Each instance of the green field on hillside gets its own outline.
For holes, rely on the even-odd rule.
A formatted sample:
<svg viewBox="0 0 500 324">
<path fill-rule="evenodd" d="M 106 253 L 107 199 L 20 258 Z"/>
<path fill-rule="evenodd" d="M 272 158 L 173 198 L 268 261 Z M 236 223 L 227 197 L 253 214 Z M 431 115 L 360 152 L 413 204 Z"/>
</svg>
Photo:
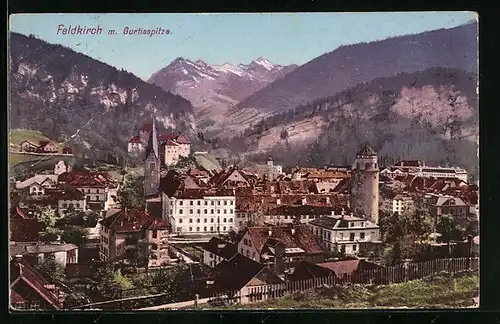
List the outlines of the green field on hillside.
<svg viewBox="0 0 500 324">
<path fill-rule="evenodd" d="M 37 145 L 39 141 L 47 140 L 45 141 L 52 140 L 40 132 L 39 131 L 22 129 L 12 129 L 14 130 L 10 130 L 9 139 L 10 145 L 12 146 L 13 145 L 19 147 L 20 144 L 24 141 L 30 141 Z"/>
<path fill-rule="evenodd" d="M 475 297 L 479 296 L 479 277 L 477 273 L 466 272 L 457 274 L 442 273 L 419 280 L 402 283 L 376 287 L 363 285 L 337 286 L 329 288 L 324 288 L 306 292 L 296 293 L 283 298 L 270 300 L 258 303 L 221 307 L 210 307 L 206 305 L 199 305 L 198 308 L 219 309 L 225 309 L 229 310 L 240 309 L 308 309 L 315 308 L 332 309 L 359 308 L 363 309 L 370 308 L 399 308 L 403 307 L 414 308 L 460 308 L 473 306 Z"/>
</svg>

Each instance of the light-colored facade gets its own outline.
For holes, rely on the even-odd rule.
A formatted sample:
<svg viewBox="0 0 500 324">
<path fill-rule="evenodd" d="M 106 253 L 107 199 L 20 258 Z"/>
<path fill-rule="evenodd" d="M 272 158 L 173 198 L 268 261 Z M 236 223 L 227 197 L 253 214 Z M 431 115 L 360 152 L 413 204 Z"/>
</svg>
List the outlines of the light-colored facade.
<svg viewBox="0 0 500 324">
<path fill-rule="evenodd" d="M 365 145 L 357 154 L 355 161 L 352 168 L 351 177 L 351 197 L 350 206 L 356 215 L 363 215 L 375 224 L 378 224 L 379 198 L 379 169 L 377 155 L 368 145 Z"/>
<path fill-rule="evenodd" d="M 282 166 L 280 165 L 275 165 L 273 159 L 271 158 L 269 158 L 267 162 L 266 169 L 267 167 L 267 172 L 266 174 L 268 178 L 268 180 L 272 181 L 276 179 L 279 176 L 283 174 Z"/>
<path fill-rule="evenodd" d="M 85 211 L 86 209 L 86 201 L 85 199 L 77 200 L 72 199 L 70 200 L 65 199 L 62 199 L 58 200 L 58 214 L 60 215 L 64 215 L 67 213 L 68 209 L 76 211 Z"/>
<path fill-rule="evenodd" d="M 392 214 L 396 213 L 396 214 L 400 215 L 406 211 L 412 212 L 411 211 L 415 210 L 415 203 L 413 198 L 409 196 L 401 195 L 403 194 L 399 194 L 394 197 L 383 199 L 382 209 L 388 213 Z"/>
<path fill-rule="evenodd" d="M 148 229 L 147 232 L 149 250 L 148 265 L 150 267 L 156 267 L 164 265 L 168 263 L 170 259 L 169 250 L 169 242 L 168 244 L 169 231 L 165 229 Z"/>
<path fill-rule="evenodd" d="M 177 234 L 194 234 L 227 233 L 236 228 L 235 205 L 235 196 L 207 196 L 200 199 L 179 199 L 174 197 L 170 198 L 163 192 L 162 204 L 163 218 L 169 220 L 172 227 L 172 233 Z"/>
<path fill-rule="evenodd" d="M 370 221 L 360 217 L 356 217 L 349 215 L 335 215 L 325 216 L 307 223 L 315 235 L 321 243 L 324 248 L 331 251 L 335 249 L 341 251 L 343 245 L 347 255 L 355 255 L 361 252 L 369 252 L 376 248 L 381 242 L 381 235 L 379 226 Z"/>
<path fill-rule="evenodd" d="M 172 141 L 168 141 L 165 145 L 165 165 L 169 166 L 174 165 L 179 162 L 179 157 L 183 155 L 179 154 L 181 153 L 181 146 L 178 144 Z"/>
<path fill-rule="evenodd" d="M 142 152 L 144 149 L 144 145 L 143 143 L 138 141 L 139 142 L 129 142 L 128 145 L 127 149 L 129 153 L 131 153 Z"/>
</svg>

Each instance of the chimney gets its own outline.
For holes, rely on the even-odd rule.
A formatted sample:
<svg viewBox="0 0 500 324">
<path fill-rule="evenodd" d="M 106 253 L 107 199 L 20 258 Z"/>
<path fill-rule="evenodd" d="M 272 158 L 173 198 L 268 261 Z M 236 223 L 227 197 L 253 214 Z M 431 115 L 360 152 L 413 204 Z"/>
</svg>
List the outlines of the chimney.
<svg viewBox="0 0 500 324">
<path fill-rule="evenodd" d="M 268 236 L 271 237 L 272 235 L 272 229 L 273 228 L 269 227 L 268 232 Z"/>
<path fill-rule="evenodd" d="M 306 197 L 303 197 L 302 200 L 302 205 L 306 205 L 307 204 L 307 200 Z"/>
</svg>

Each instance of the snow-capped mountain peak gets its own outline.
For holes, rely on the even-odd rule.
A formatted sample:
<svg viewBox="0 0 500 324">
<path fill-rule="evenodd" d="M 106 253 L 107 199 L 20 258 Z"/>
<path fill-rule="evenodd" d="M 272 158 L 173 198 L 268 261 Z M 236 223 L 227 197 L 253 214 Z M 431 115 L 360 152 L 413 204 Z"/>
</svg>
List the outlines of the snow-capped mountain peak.
<svg viewBox="0 0 500 324">
<path fill-rule="evenodd" d="M 269 61 L 266 59 L 262 57 L 260 57 L 258 58 L 251 63 L 255 63 L 261 66 L 262 66 L 268 70 L 271 70 L 276 67 Z"/>
<path fill-rule="evenodd" d="M 223 63 L 225 64 L 212 66 L 213 69 L 219 72 L 228 73 L 232 73 L 242 76 L 245 71 L 241 67 L 232 65 L 232 64 L 227 63 Z"/>
</svg>

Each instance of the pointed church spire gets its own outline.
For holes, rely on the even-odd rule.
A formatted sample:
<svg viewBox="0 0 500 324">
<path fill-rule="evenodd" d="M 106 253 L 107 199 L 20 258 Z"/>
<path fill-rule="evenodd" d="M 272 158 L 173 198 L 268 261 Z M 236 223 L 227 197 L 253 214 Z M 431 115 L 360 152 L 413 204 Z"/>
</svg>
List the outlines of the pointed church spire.
<svg viewBox="0 0 500 324">
<path fill-rule="evenodd" d="M 145 158 L 147 159 L 153 151 L 153 154 L 154 152 L 156 158 L 159 158 L 158 147 L 158 141 L 154 117 L 153 116 L 152 123 L 152 127 L 150 133 L 149 131 L 149 136 L 147 145 L 146 150 L 146 154 Z"/>
</svg>

